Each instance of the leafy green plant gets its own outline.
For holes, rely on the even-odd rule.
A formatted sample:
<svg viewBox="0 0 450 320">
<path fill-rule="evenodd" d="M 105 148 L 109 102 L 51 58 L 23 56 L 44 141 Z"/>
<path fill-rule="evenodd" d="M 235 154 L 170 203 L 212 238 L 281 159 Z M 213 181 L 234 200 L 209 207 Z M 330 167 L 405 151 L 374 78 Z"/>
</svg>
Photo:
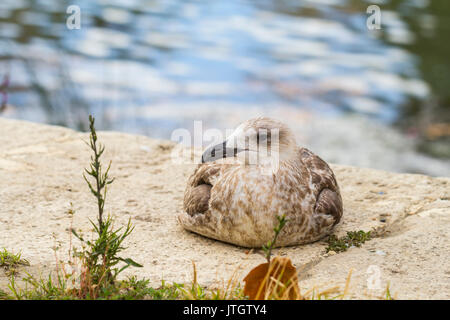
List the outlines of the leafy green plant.
<svg viewBox="0 0 450 320">
<path fill-rule="evenodd" d="M 47 278 L 37 278 L 27 273 L 27 276 L 22 279 L 25 285 L 24 289 L 20 288 L 17 284 L 14 276 L 11 276 L 8 286 L 12 294 L 9 298 L 13 299 L 22 300 L 66 300 L 75 298 L 67 288 L 67 281 L 63 276 L 59 275 L 54 280 L 50 273 Z"/>
<path fill-rule="evenodd" d="M 114 229 L 113 224 L 113 218 L 109 215 L 105 218 L 103 217 L 104 211 L 104 207 L 107 194 L 107 187 L 115 180 L 109 178 L 110 162 L 106 170 L 103 172 L 100 159 L 106 148 L 98 142 L 97 134 L 95 128 L 95 118 L 89 115 L 90 129 L 90 140 L 88 144 L 93 153 L 89 169 L 85 169 L 85 173 L 93 178 L 93 182 L 89 181 L 85 174 L 82 174 L 91 192 L 97 200 L 98 213 L 97 218 L 97 224 L 90 220 L 91 223 L 97 236 L 96 240 L 86 240 L 81 236 L 72 228 L 72 234 L 85 244 L 86 248 L 82 252 L 77 251 L 75 254 L 82 259 L 83 265 L 85 269 L 84 276 L 81 282 L 81 290 L 86 294 L 96 296 L 99 291 L 103 290 L 109 285 L 113 284 L 117 277 L 122 271 L 131 266 L 138 267 L 143 266 L 129 258 L 123 258 L 119 256 L 120 252 L 124 250 L 123 243 L 126 238 L 130 235 L 134 228 L 130 219 L 125 227 Z M 117 267 L 119 262 L 126 263 L 121 268 Z M 90 288 L 95 288 L 94 293 Z"/>
<path fill-rule="evenodd" d="M 395 300 L 390 291 L 390 283 L 388 283 L 386 288 L 385 295 L 384 299 L 387 300 Z"/>
<path fill-rule="evenodd" d="M 143 267 L 130 258 L 123 258 L 118 255 L 124 250 L 123 243 L 133 230 L 130 219 L 125 227 L 114 229 L 113 225 L 114 221 L 110 215 L 103 217 L 105 201 L 107 194 L 107 187 L 115 180 L 109 178 L 110 162 L 104 173 L 100 159 L 106 148 L 98 142 L 97 134 L 95 128 L 95 119 L 89 115 L 90 129 L 90 139 L 88 144 L 93 152 L 89 169 L 85 169 L 84 178 L 91 192 L 96 198 L 98 211 L 96 224 L 90 219 L 96 237 L 92 240 L 86 240 L 71 227 L 71 233 L 83 243 L 83 250 L 75 250 L 72 257 L 69 250 L 69 265 L 74 267 L 77 263 L 81 265 L 80 273 L 66 271 L 66 265 L 62 263 L 57 263 L 57 273 L 53 278 L 51 274 L 46 278 L 36 278 L 30 275 L 22 279 L 26 286 L 25 290 L 19 289 L 13 275 L 10 279 L 9 288 L 14 299 L 120 299 L 134 296 L 139 298 L 143 293 L 143 289 L 149 283 L 142 280 L 138 281 L 134 278 L 129 280 L 117 281 L 117 277 L 122 271 L 131 266 Z M 2 254 L 2 264 L 4 260 L 11 264 L 20 263 L 20 256 L 6 254 L 6 249 Z M 73 219 L 74 212 L 71 208 L 68 212 Z M 94 181 L 89 181 L 87 174 Z M 125 264 L 119 268 L 120 262 Z"/>
<path fill-rule="evenodd" d="M 146 284 L 141 292 L 143 293 L 142 297 L 151 299 L 156 300 L 170 300 L 181 299 L 182 292 L 180 290 L 184 285 L 176 283 L 170 284 L 166 283 L 163 279 L 161 286 L 157 288 L 152 288 L 148 286 L 148 279 Z"/>
<path fill-rule="evenodd" d="M 243 294 L 251 300 L 287 300 L 299 300 L 303 299 L 298 286 L 298 277 L 296 268 L 294 267 L 290 258 L 277 256 L 271 262 L 271 253 L 279 234 L 286 223 L 285 215 L 276 217 L 278 222 L 277 226 L 273 228 L 274 236 L 267 244 L 262 246 L 267 262 L 257 266 L 250 271 L 243 280 L 245 283 Z"/>
<path fill-rule="evenodd" d="M 98 211 L 98 231 L 100 234 L 105 226 L 103 222 L 103 216 L 104 206 L 106 198 L 107 192 L 107 186 L 111 184 L 114 180 L 114 178 L 110 180 L 108 175 L 112 162 L 110 161 L 108 166 L 104 174 L 102 171 L 102 165 L 100 161 L 100 158 L 104 152 L 105 147 L 99 143 L 97 146 L 97 139 L 98 141 L 96 130 L 94 125 L 95 123 L 95 118 L 91 115 L 89 116 L 90 128 L 90 139 L 89 144 L 86 142 L 93 152 L 93 156 L 91 158 L 90 169 L 85 169 L 86 173 L 94 178 L 95 189 L 84 173 L 83 176 L 85 180 L 88 185 L 91 192 L 97 199 Z"/>
<path fill-rule="evenodd" d="M 21 253 L 14 254 L 9 252 L 8 252 L 5 247 L 4 249 L 0 251 L 0 267 L 4 268 L 4 269 L 8 275 L 13 275 L 17 273 L 17 269 L 20 265 L 29 266 L 29 262 L 26 260 L 21 258 Z"/>
<path fill-rule="evenodd" d="M 352 246 L 359 247 L 367 241 L 371 239 L 371 232 L 365 232 L 360 230 L 358 231 L 349 231 L 346 236 L 339 238 L 334 235 L 329 236 L 327 241 L 328 245 L 325 252 L 335 251 L 336 253 L 345 251 Z"/>
<path fill-rule="evenodd" d="M 271 240 L 267 242 L 267 244 L 262 246 L 263 251 L 265 252 L 265 256 L 267 260 L 268 263 L 270 263 L 271 256 L 272 250 L 275 245 L 278 236 L 284 226 L 285 226 L 286 222 L 285 215 L 281 215 L 283 216 L 277 216 L 278 225 L 273 229 L 274 231 L 274 238 Z"/>
</svg>

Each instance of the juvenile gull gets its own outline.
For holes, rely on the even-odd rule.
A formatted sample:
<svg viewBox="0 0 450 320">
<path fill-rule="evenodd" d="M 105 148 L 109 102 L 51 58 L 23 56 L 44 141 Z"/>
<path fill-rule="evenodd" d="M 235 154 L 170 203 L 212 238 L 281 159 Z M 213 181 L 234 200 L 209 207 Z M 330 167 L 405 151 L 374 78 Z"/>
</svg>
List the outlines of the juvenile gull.
<svg viewBox="0 0 450 320">
<path fill-rule="evenodd" d="M 337 182 L 334 174 L 326 162 L 307 149 L 297 146 L 293 132 L 281 122 L 268 118 L 257 118 L 246 121 L 240 125 L 226 141 L 205 151 L 202 157 L 202 161 L 189 179 L 184 197 L 184 211 L 177 217 L 184 228 L 207 237 L 245 247 L 260 247 L 274 237 L 273 229 L 277 222 L 276 216 L 285 214 L 287 221 L 277 240 L 277 246 L 299 245 L 315 241 L 329 234 L 342 217 L 343 211 L 342 200 Z"/>
</svg>

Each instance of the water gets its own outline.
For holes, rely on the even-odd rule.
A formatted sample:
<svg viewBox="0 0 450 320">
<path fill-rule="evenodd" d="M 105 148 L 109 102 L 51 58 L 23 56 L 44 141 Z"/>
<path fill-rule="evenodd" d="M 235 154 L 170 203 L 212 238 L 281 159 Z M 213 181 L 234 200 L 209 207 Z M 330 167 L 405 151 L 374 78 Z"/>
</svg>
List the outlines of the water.
<svg viewBox="0 0 450 320">
<path fill-rule="evenodd" d="M 169 139 L 173 130 L 181 127 L 192 129 L 194 120 L 202 120 L 204 128 L 230 129 L 244 119 L 260 115 L 268 115 L 284 120 L 295 130 L 299 143 L 305 145 L 332 162 L 404 172 L 414 172 L 435 175 L 450 175 L 449 112 L 450 95 L 447 88 L 450 73 L 449 46 L 444 40 L 450 26 L 448 1 L 352 1 L 348 0 L 294 1 L 257 0 L 197 1 L 117 1 L 3 0 L 0 4 L 0 74 L 10 74 L 8 106 L 1 116 L 62 125 L 81 130 L 87 130 L 87 114 L 94 113 L 100 129 L 124 131 Z M 367 30 L 366 7 L 377 2 L 382 11 L 382 30 Z M 66 29 L 66 10 L 69 5 L 79 5 L 82 13 L 80 30 Z"/>
</svg>

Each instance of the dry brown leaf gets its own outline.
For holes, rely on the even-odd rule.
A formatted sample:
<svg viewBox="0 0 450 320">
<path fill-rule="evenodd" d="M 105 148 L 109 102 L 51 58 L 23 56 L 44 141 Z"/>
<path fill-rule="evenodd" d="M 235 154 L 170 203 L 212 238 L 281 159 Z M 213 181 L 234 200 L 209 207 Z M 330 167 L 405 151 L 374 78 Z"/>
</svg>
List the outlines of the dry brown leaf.
<svg viewBox="0 0 450 320">
<path fill-rule="evenodd" d="M 298 278 L 296 269 L 289 258 L 277 256 L 273 258 L 269 266 L 269 263 L 260 264 L 249 272 L 247 276 L 244 279 L 245 284 L 244 289 L 244 294 L 249 297 L 250 300 L 266 300 L 271 299 L 294 300 L 302 299 L 298 285 Z"/>
</svg>

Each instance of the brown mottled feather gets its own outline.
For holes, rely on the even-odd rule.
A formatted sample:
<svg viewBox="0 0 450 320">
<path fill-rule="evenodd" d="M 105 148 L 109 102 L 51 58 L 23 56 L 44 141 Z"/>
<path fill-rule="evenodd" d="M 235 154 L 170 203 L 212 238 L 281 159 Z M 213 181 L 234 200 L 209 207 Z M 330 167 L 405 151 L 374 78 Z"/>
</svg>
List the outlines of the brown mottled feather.
<svg viewBox="0 0 450 320">
<path fill-rule="evenodd" d="M 189 196 L 185 200 L 184 208 L 189 215 L 201 214 L 208 210 L 209 206 L 208 203 L 210 198 L 210 194 L 212 186 L 208 184 L 201 184 L 191 189 Z"/>
<path fill-rule="evenodd" d="M 302 160 L 312 173 L 313 178 L 317 179 L 314 182 L 319 192 L 315 206 L 315 212 L 318 213 L 328 214 L 334 217 L 335 221 L 333 225 L 336 225 L 341 219 L 343 211 L 343 206 L 339 188 L 333 172 L 326 162 L 306 148 L 301 148 L 301 156 Z"/>
<path fill-rule="evenodd" d="M 317 200 L 315 207 L 315 213 L 322 213 L 327 214 L 333 216 L 334 220 L 333 226 L 340 222 L 342 215 L 343 209 L 341 196 L 336 192 L 326 188 L 321 191 Z"/>
</svg>

